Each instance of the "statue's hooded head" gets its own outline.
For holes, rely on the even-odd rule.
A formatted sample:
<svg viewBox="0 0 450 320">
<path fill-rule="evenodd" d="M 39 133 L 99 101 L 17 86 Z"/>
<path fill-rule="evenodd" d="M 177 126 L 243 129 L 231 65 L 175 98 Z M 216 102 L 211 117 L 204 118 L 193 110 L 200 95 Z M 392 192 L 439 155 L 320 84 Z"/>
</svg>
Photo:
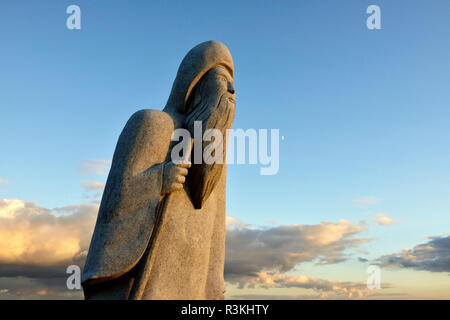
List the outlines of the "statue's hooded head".
<svg viewBox="0 0 450 320">
<path fill-rule="evenodd" d="M 173 84 L 170 95 L 164 110 L 168 112 L 173 111 L 183 114 L 187 113 L 186 106 L 189 98 L 194 88 L 206 73 L 215 67 L 220 66 L 226 69 L 233 78 L 234 68 L 233 61 L 230 53 L 227 47 L 219 41 L 206 41 L 192 48 L 186 55 L 179 66 L 176 78 Z"/>
<path fill-rule="evenodd" d="M 181 63 L 168 101 L 164 110 L 172 115 L 183 119 L 183 126 L 190 131 L 192 138 L 194 134 L 194 126 L 201 121 L 202 133 L 207 133 L 209 129 L 215 129 L 216 133 L 220 131 L 222 139 L 219 144 L 215 137 L 209 141 L 202 141 L 201 154 L 202 160 L 198 153 L 193 152 L 191 160 L 193 164 L 190 170 L 186 181 L 195 208 L 201 208 L 216 186 L 222 175 L 222 170 L 226 152 L 226 130 L 231 128 L 234 118 L 235 106 L 233 76 L 234 68 L 231 54 L 225 45 L 216 41 L 210 41 L 199 44 L 189 51 Z M 211 143 L 215 150 L 213 154 L 215 159 L 220 158 L 220 161 L 211 162 L 203 157 L 205 149 L 211 150 Z M 196 147 L 197 139 L 194 143 L 194 150 L 198 150 Z"/>
</svg>

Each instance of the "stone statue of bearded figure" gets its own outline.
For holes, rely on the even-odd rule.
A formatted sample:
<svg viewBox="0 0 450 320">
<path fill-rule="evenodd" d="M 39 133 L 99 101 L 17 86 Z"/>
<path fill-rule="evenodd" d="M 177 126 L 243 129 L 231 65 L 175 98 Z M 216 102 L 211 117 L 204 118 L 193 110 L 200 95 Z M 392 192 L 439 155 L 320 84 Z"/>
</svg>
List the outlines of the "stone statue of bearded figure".
<svg viewBox="0 0 450 320">
<path fill-rule="evenodd" d="M 82 283 L 86 299 L 129 299 L 131 290 L 139 280 L 137 273 L 144 261 L 144 254 L 157 224 L 156 211 L 163 197 L 171 195 L 165 209 L 165 226 L 159 236 L 160 241 L 157 250 L 151 253 L 154 262 L 144 286 L 142 299 L 221 299 L 225 291 L 224 278 L 225 235 L 226 143 L 226 130 L 232 127 L 235 109 L 235 92 L 233 84 L 233 63 L 231 55 L 226 46 L 216 41 L 209 41 L 200 44 L 190 50 L 181 63 L 167 103 L 163 110 L 142 110 L 135 113 L 127 122 L 118 140 L 103 196 L 82 277 Z M 178 143 L 171 140 L 174 130 L 183 128 L 193 132 L 195 122 L 200 120 L 203 132 L 211 128 L 218 129 L 223 135 L 223 162 L 210 164 L 193 159 L 192 164 L 185 162 L 179 163 L 171 161 L 171 149 Z M 207 146 L 204 142 L 201 147 L 203 151 Z"/>
</svg>

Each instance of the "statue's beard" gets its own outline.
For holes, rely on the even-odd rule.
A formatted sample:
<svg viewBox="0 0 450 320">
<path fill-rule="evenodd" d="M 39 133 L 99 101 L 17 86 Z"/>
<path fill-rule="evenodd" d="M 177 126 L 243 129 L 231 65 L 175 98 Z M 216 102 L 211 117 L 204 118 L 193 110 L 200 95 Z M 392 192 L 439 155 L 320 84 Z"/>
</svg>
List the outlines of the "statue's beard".
<svg viewBox="0 0 450 320">
<path fill-rule="evenodd" d="M 224 164 L 226 163 L 226 151 L 227 129 L 231 129 L 234 119 L 235 107 L 234 100 L 230 101 L 232 95 L 226 94 L 202 101 L 198 104 L 186 118 L 186 127 L 194 138 L 194 121 L 201 121 L 203 136 L 208 129 L 215 129 L 219 130 L 222 136 L 222 143 L 215 142 L 213 137 L 210 141 L 202 141 L 201 154 L 202 159 L 195 159 L 196 153 L 195 151 L 197 140 L 194 141 L 194 147 L 191 156 L 192 165 L 187 176 L 187 184 L 189 188 L 191 197 L 195 208 L 200 210 L 213 191 L 221 177 Z M 211 143 L 215 143 L 213 155 L 218 149 L 222 154 L 219 161 L 211 164 L 204 163 L 203 155 L 205 150 Z"/>
</svg>

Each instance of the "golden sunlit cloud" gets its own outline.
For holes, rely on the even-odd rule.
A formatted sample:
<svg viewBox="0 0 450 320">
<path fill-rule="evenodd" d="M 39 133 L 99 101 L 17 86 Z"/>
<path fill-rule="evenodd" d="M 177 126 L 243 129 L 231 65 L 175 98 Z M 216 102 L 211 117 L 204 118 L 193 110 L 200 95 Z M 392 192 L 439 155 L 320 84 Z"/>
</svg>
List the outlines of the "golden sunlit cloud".
<svg viewBox="0 0 450 320">
<path fill-rule="evenodd" d="M 380 225 L 392 225 L 397 224 L 399 223 L 393 220 L 393 219 L 389 217 L 384 213 L 377 213 L 373 215 L 374 217 L 374 219 L 373 220 Z"/>
<path fill-rule="evenodd" d="M 0 199 L 0 264 L 51 266 L 67 264 L 86 255 L 97 213 L 98 206 L 92 205 L 78 205 L 51 210 L 38 206 L 33 203 L 15 199 Z"/>
<path fill-rule="evenodd" d="M 225 269 L 225 279 L 228 283 L 237 285 L 241 288 L 257 283 L 261 284 L 261 272 L 271 272 L 284 273 L 292 270 L 299 264 L 305 262 L 314 262 L 318 264 L 330 264 L 347 261 L 347 251 L 371 240 L 355 236 L 367 229 L 362 226 L 343 219 L 338 222 L 324 222 L 313 225 L 302 225 L 298 224 L 290 225 L 273 226 L 264 228 L 254 228 L 235 218 L 228 217 Z"/>
<path fill-rule="evenodd" d="M 357 298 L 362 298 L 374 294 L 373 290 L 368 289 L 366 282 L 345 281 L 323 280 L 325 279 L 312 278 L 304 275 L 294 276 L 274 272 L 260 271 L 249 283 L 248 287 L 258 287 L 266 289 L 277 288 L 294 288 L 311 289 L 319 295 L 315 298 Z M 393 288 L 393 286 L 387 283 L 382 284 L 383 289 Z"/>
</svg>

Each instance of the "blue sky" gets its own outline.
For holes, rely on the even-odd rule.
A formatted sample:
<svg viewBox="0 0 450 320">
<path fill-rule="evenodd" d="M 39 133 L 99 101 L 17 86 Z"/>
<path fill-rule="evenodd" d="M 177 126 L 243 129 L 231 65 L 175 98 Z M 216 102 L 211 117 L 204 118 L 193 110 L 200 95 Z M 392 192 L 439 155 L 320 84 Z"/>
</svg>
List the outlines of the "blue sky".
<svg viewBox="0 0 450 320">
<path fill-rule="evenodd" d="M 179 64 L 185 53 L 196 44 L 211 39 L 219 40 L 228 46 L 234 58 L 237 101 L 235 128 L 277 128 L 285 138 L 280 144 L 280 170 L 276 176 L 260 176 L 258 165 L 229 166 L 227 209 L 229 215 L 255 225 L 266 225 L 270 219 L 281 225 L 309 224 L 346 219 L 356 223 L 362 220 L 372 221 L 374 213 L 384 213 L 399 223 L 388 227 L 372 226 L 364 236 L 378 238 L 369 245 L 366 257 L 373 258 L 414 246 L 424 241 L 423 235 L 440 235 L 449 231 L 450 185 L 450 92 L 449 88 L 450 60 L 450 2 L 446 1 L 251 1 L 71 1 L 9 1 L 0 5 L 0 88 L 0 133 L 2 149 L 0 160 L 0 177 L 9 183 L 0 185 L 0 198 L 33 201 L 46 208 L 61 207 L 86 201 L 85 193 L 79 182 L 88 178 L 105 182 L 105 176 L 87 177 L 76 170 L 88 159 L 111 159 L 118 136 L 130 115 L 141 108 L 161 109 L 166 101 Z M 79 4 L 82 14 L 82 30 L 66 29 L 66 6 Z M 368 30 L 366 9 L 371 3 L 381 6 L 382 30 Z M 357 206 L 353 201 L 375 196 L 377 200 L 373 205 Z"/>
</svg>

